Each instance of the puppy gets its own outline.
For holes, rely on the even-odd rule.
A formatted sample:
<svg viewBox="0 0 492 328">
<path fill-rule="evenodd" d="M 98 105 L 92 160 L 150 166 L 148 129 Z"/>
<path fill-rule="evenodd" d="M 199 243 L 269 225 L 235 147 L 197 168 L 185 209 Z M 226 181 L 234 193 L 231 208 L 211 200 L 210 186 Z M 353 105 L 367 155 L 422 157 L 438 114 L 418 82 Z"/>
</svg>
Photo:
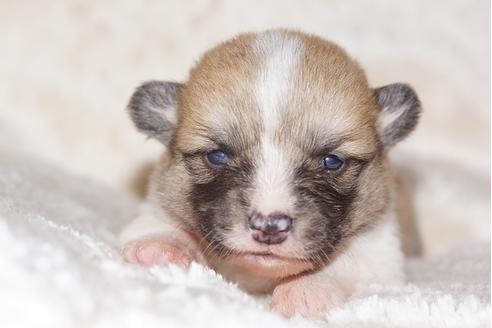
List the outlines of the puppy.
<svg viewBox="0 0 492 328">
<path fill-rule="evenodd" d="M 367 292 L 371 285 L 396 285 L 402 281 L 402 253 L 399 241 L 394 177 L 388 162 L 388 151 L 416 127 L 421 105 L 413 89 L 406 84 L 393 84 L 374 89 L 369 86 L 364 73 L 357 63 L 336 45 L 318 37 L 294 31 L 272 30 L 260 33 L 240 35 L 208 51 L 191 71 L 187 83 L 155 81 L 144 83 L 133 94 L 127 109 L 138 130 L 164 143 L 166 150 L 151 176 L 147 199 L 138 217 L 122 232 L 123 254 L 128 262 L 144 266 L 175 264 L 185 267 L 194 261 L 212 268 L 249 293 L 272 293 L 271 308 L 287 317 L 297 314 L 308 317 L 322 315 L 356 293 Z"/>
</svg>

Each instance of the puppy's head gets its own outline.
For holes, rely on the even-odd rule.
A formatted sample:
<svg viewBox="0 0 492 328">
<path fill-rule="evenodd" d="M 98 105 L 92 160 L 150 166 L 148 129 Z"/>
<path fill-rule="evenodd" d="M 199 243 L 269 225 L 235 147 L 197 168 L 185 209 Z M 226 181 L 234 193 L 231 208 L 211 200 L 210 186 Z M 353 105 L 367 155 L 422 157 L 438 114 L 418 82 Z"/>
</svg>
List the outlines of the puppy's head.
<svg viewBox="0 0 492 328">
<path fill-rule="evenodd" d="M 192 71 L 187 83 L 154 82 L 144 83 L 133 95 L 129 107 L 132 118 L 139 129 L 168 146 L 172 159 L 159 179 L 156 197 L 161 198 L 163 206 L 171 209 L 208 244 L 207 251 L 265 275 L 284 276 L 315 268 L 332 258 L 353 236 L 370 227 L 381 218 L 389 206 L 390 196 L 386 155 L 389 149 L 415 128 L 420 111 L 420 104 L 414 91 L 405 84 L 394 84 L 376 89 L 370 88 L 360 67 L 337 46 L 319 38 L 295 32 L 277 30 L 256 34 L 245 34 L 224 43 L 206 53 Z"/>
</svg>

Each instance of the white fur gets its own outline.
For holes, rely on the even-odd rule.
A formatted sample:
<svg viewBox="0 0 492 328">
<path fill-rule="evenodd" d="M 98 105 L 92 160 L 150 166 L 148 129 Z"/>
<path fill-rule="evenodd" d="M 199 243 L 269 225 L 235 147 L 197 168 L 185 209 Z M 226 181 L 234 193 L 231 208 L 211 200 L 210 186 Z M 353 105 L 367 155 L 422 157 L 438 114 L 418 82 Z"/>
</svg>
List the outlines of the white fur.
<svg viewBox="0 0 492 328">
<path fill-rule="evenodd" d="M 404 280 L 403 267 L 404 258 L 400 246 L 400 240 L 398 234 L 398 223 L 394 212 L 389 212 L 378 225 L 371 230 L 354 237 L 348 245 L 333 261 L 318 272 L 306 276 L 317 284 L 335 284 L 348 296 L 377 290 L 381 287 L 396 286 L 400 285 Z M 229 279 L 238 283 L 242 286 L 254 290 L 253 285 L 258 284 L 257 288 L 261 289 L 279 282 L 274 279 L 259 278 L 246 275 L 242 269 L 225 264 L 216 268 L 220 273 Z M 243 235 L 237 234 L 234 241 L 240 240 L 244 248 L 253 251 L 260 251 L 259 246 L 252 243 Z M 278 247 L 292 248 L 292 240 L 286 239 L 291 245 L 279 245 Z M 279 252 L 275 246 L 269 246 Z"/>
<path fill-rule="evenodd" d="M 288 164 L 287 159 L 280 148 L 267 138 L 262 139 L 262 158 L 256 173 L 255 192 L 253 197 L 252 204 L 255 210 L 266 215 L 276 211 L 289 213 L 293 198 L 290 185 L 292 178 L 291 168 Z"/>
<path fill-rule="evenodd" d="M 382 133 L 385 129 L 389 127 L 396 121 L 409 109 L 408 105 L 404 105 L 396 109 L 392 109 L 390 112 L 388 107 L 383 108 L 378 118 L 378 122 L 379 128 Z"/>
<path fill-rule="evenodd" d="M 331 263 L 318 273 L 318 275 L 325 276 L 327 280 L 335 279 L 349 296 L 355 293 L 364 293 L 375 287 L 394 286 L 401 284 L 403 281 L 403 255 L 400 248 L 400 240 L 398 234 L 398 225 L 394 213 L 390 213 L 386 217 L 378 226 L 371 230 L 354 238 L 347 249 Z"/>
<path fill-rule="evenodd" d="M 276 137 L 282 115 L 282 101 L 287 98 L 297 71 L 298 60 L 303 50 L 299 41 L 277 31 L 273 31 L 261 35 L 256 40 L 253 46 L 256 53 L 263 63 L 259 71 L 255 86 L 255 92 L 260 111 L 264 130 L 261 139 L 261 159 L 258 165 L 255 185 L 256 189 L 253 199 L 253 205 L 256 211 L 268 214 L 274 211 L 288 211 L 292 199 L 290 186 L 292 170 L 288 162 L 288 156 L 284 155 L 285 150 L 280 148 L 277 142 Z"/>
<path fill-rule="evenodd" d="M 387 112 L 387 108 L 384 108 L 381 113 L 381 114 L 378 118 L 378 122 L 380 129 L 384 131 L 384 129 L 391 125 L 393 123 L 400 117 L 401 113 L 401 111 L 399 111 Z"/>
<path fill-rule="evenodd" d="M 278 31 L 269 31 L 258 36 L 253 45 L 254 50 L 263 64 L 258 73 L 258 77 L 256 81 L 255 92 L 259 103 L 266 132 L 275 132 L 279 118 L 281 101 L 287 96 L 290 88 L 290 82 L 297 67 L 299 57 L 302 52 L 302 46 L 299 41 Z"/>
<path fill-rule="evenodd" d="M 165 235 L 174 238 L 176 233 L 179 232 L 179 227 L 172 224 L 173 220 L 170 220 L 164 211 L 159 211 L 152 203 L 143 203 L 140 207 L 138 216 L 125 227 L 119 237 L 120 244 L 123 245 L 129 242 L 145 238 L 149 236 L 158 235 Z"/>
<path fill-rule="evenodd" d="M 164 117 L 165 120 L 169 122 L 173 125 L 176 125 L 177 123 L 177 113 L 176 106 L 172 106 L 172 109 L 171 107 L 164 111 L 160 110 L 160 114 Z"/>
</svg>

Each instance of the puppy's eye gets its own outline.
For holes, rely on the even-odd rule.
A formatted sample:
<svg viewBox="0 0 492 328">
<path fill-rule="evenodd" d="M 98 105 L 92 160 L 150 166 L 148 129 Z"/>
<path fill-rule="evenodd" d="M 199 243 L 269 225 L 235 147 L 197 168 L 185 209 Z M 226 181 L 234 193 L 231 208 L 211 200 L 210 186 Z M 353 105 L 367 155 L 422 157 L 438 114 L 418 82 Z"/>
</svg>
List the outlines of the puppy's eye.
<svg viewBox="0 0 492 328">
<path fill-rule="evenodd" d="M 205 155 L 209 163 L 216 166 L 223 166 L 228 164 L 229 158 L 226 154 L 226 153 L 220 150 L 216 150 L 209 152 Z"/>
<path fill-rule="evenodd" d="M 344 162 L 338 156 L 334 155 L 331 154 L 323 158 L 323 164 L 324 168 L 331 171 L 335 171 L 341 168 Z"/>
</svg>

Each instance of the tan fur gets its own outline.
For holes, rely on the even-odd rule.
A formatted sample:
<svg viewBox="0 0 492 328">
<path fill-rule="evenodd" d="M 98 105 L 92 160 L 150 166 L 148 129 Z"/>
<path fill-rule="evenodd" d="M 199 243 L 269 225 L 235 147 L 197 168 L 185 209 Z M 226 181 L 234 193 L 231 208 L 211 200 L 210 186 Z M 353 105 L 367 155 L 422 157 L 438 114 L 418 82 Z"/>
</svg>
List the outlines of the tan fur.
<svg viewBox="0 0 492 328">
<path fill-rule="evenodd" d="M 413 257 L 422 255 L 422 246 L 420 236 L 418 232 L 417 221 L 416 223 L 413 203 L 413 194 L 408 182 L 404 180 L 404 175 L 394 174 L 395 184 L 395 193 L 396 197 L 395 204 L 395 209 L 398 215 L 399 221 L 401 241 L 402 241 L 402 249 L 405 255 L 408 256 Z"/>
<path fill-rule="evenodd" d="M 279 136 L 279 139 L 287 143 L 308 140 L 307 134 L 317 133 L 313 137 L 320 139 L 326 135 L 340 135 L 347 142 L 346 149 L 348 153 L 358 154 L 375 150 L 375 128 L 374 123 L 378 109 L 372 92 L 367 83 L 363 70 L 339 47 L 318 37 L 291 31 L 281 31 L 287 36 L 299 40 L 309 54 L 302 59 L 295 83 L 295 91 L 285 102 L 289 114 L 285 116 L 285 125 L 291 129 L 291 136 Z M 255 140 L 252 134 L 260 129 L 256 103 L 251 88 L 257 74 L 260 60 L 253 51 L 254 34 L 244 34 L 226 42 L 207 52 L 196 66 L 192 69 L 187 83 L 179 98 L 179 122 L 175 142 L 180 151 L 191 151 L 207 143 L 208 131 L 212 128 L 222 129 L 226 126 L 238 128 L 245 132 L 243 149 Z M 197 129 L 203 131 L 202 135 L 196 133 Z M 186 133 L 193 130 L 192 136 Z M 220 119 L 227 120 L 227 125 Z M 291 124 L 299 121 L 299 125 Z M 352 126 L 346 126 L 349 121 Z M 319 127 L 313 131 L 313 126 Z"/>
<path fill-rule="evenodd" d="M 353 156 L 373 156 L 378 149 L 376 128 L 375 123 L 378 109 L 372 90 L 369 86 L 363 71 L 343 50 L 334 44 L 318 37 L 291 31 L 282 31 L 286 36 L 299 41 L 308 54 L 302 58 L 295 78 L 293 92 L 283 103 L 284 114 L 281 129 L 282 133 L 278 137 L 279 144 L 289 155 L 293 164 L 302 160 L 305 152 L 318 141 L 336 138 L 341 144 L 335 149 L 341 154 Z M 258 71 L 260 58 L 252 50 L 254 35 L 244 34 L 226 42 L 207 52 L 191 71 L 189 79 L 179 98 L 179 122 L 173 145 L 180 152 L 191 152 L 201 149 L 214 149 L 214 144 L 210 136 L 223 132 L 230 135 L 230 131 L 241 131 L 238 138 L 230 142 L 242 152 L 246 152 L 258 142 L 262 127 L 260 122 L 258 105 L 251 90 Z M 388 201 L 387 190 L 376 190 L 370 185 L 379 186 L 374 180 L 385 179 L 385 167 L 370 167 L 364 173 L 367 187 L 362 189 L 359 211 L 353 216 L 360 220 L 369 220 L 383 212 Z M 174 170 L 166 175 L 182 181 L 181 185 L 186 186 L 187 175 Z M 363 221 L 353 223 L 353 233 L 367 223 Z M 169 195 L 164 202 L 168 203 L 180 198 Z M 207 171 L 202 173 L 206 180 Z M 380 160 L 385 166 L 386 159 Z M 169 194 L 176 191 L 163 191 Z M 386 156 L 380 152 L 378 156 Z"/>
<path fill-rule="evenodd" d="M 344 253 L 355 249 L 365 257 L 373 245 L 389 243 L 388 257 L 392 262 L 387 271 L 381 267 L 382 276 L 392 276 L 396 282 L 401 278 L 399 244 L 393 233 L 394 209 L 403 207 L 393 193 L 396 189 L 386 152 L 381 142 L 377 122 L 382 109 L 360 66 L 336 45 L 318 37 L 294 31 L 275 30 L 257 34 L 244 34 L 223 43 L 207 52 L 191 71 L 188 81 L 180 88 L 177 96 L 178 122 L 168 149 L 152 176 L 148 199 L 167 220 L 166 224 L 184 231 L 180 241 L 188 249 L 184 254 L 201 253 L 200 260 L 252 293 L 275 291 L 272 306 L 289 316 L 298 311 L 307 315 L 316 314 L 333 306 L 355 290 L 354 284 L 377 281 L 378 272 L 367 272 L 367 278 L 358 270 L 359 264 Z M 284 192 L 286 203 L 301 199 L 304 204 L 282 208 L 296 223 L 285 242 L 278 244 L 259 245 L 250 235 L 246 219 L 255 208 L 256 176 L 268 155 L 274 164 L 264 171 L 275 174 L 276 169 L 286 169 L 285 190 L 269 190 L 270 194 Z M 220 234 L 222 246 L 230 252 L 226 255 L 213 253 L 212 241 L 200 234 L 207 229 L 200 224 L 215 224 L 212 228 L 227 226 Z M 232 154 L 225 170 L 214 169 L 206 159 L 207 152 L 225 148 Z M 322 160 L 329 153 L 347 160 L 339 172 L 323 171 Z M 153 248 L 170 248 L 183 264 L 190 260 L 160 239 L 164 245 L 150 241 L 142 242 L 153 247 L 143 258 L 153 260 Z M 226 188 L 215 188 L 215 196 L 206 212 L 198 210 L 216 179 Z M 378 271 L 381 266 L 378 260 L 363 258 L 360 267 Z M 227 188 L 231 177 L 244 184 L 244 188 Z M 267 66 L 273 61 L 289 72 L 276 76 L 275 65 Z M 304 193 L 292 196 L 293 184 L 302 184 Z M 265 69 L 280 86 L 271 90 Z M 321 239 L 329 242 L 322 247 L 333 246 L 328 257 L 320 245 Z M 307 245 L 318 245 L 322 252 L 314 254 Z M 314 231 L 317 225 L 330 228 L 320 234 Z M 350 276 L 342 285 L 337 282 L 339 276 Z M 295 177 L 295 170 L 302 170 L 305 176 Z M 319 295 L 319 291 L 333 292 L 333 296 Z M 303 292 L 304 288 L 309 289 L 308 300 Z M 329 244 L 330 240 L 336 240 L 336 247 Z M 274 118 L 273 123 L 268 121 L 270 115 Z M 330 263 L 338 263 L 330 269 Z"/>
<path fill-rule="evenodd" d="M 245 131 L 256 131 L 255 123 L 249 111 L 243 112 L 244 107 L 250 110 L 255 108 L 250 92 L 250 87 L 253 82 L 256 62 L 250 46 L 254 38 L 252 34 L 244 34 L 226 42 L 207 52 L 196 66 L 191 70 L 189 79 L 179 99 L 180 111 L 179 118 L 179 124 L 176 134 L 175 145 L 181 152 L 188 152 L 210 144 L 209 133 L 211 129 L 223 129 L 228 127 L 232 129 L 241 127 Z M 247 148 L 248 144 L 252 142 L 253 136 L 244 135 L 238 147 Z M 204 133 L 196 133 L 200 130 Z M 188 133 L 193 130 L 193 134 Z"/>
</svg>

